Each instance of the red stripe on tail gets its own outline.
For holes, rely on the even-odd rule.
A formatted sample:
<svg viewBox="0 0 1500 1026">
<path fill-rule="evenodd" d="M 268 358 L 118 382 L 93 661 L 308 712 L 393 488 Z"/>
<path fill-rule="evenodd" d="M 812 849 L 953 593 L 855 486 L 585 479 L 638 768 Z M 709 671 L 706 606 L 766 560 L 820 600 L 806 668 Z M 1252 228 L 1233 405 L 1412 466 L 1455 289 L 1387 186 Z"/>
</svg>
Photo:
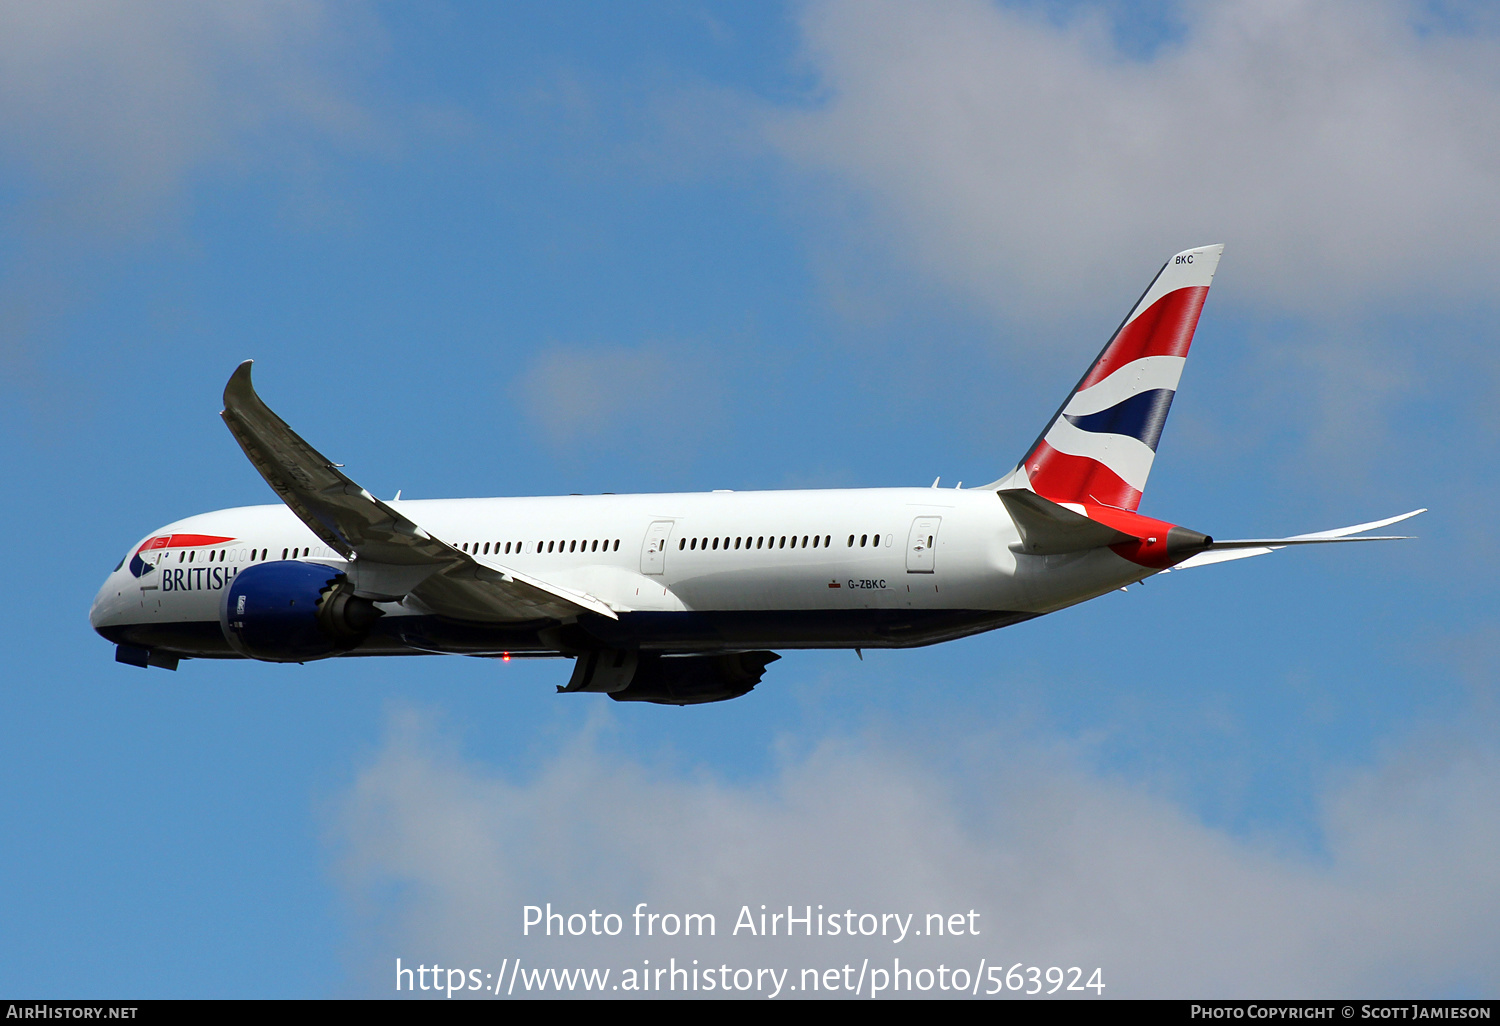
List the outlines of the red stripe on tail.
<svg viewBox="0 0 1500 1026">
<path fill-rule="evenodd" d="M 1027 458 L 1025 467 L 1031 487 L 1036 493 L 1055 502 L 1096 503 L 1133 511 L 1138 507 L 1142 494 L 1101 463 L 1091 458 L 1067 454 L 1055 449 L 1042 440 Z"/>
<path fill-rule="evenodd" d="M 1077 388 L 1081 389 L 1091 386 L 1132 361 L 1149 356 L 1186 356 L 1203 306 L 1209 290 L 1207 286 L 1187 286 L 1168 293 L 1124 327 Z"/>
</svg>

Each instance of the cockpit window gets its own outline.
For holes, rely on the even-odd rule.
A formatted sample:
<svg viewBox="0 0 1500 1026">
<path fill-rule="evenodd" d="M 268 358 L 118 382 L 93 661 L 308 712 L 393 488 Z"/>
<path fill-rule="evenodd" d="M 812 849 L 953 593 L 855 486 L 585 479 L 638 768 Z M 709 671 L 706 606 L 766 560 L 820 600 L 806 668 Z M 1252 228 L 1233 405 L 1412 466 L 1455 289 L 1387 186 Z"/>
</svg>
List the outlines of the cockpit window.
<svg viewBox="0 0 1500 1026">
<path fill-rule="evenodd" d="M 118 572 L 122 568 L 129 557 L 129 552 L 124 556 L 123 556 L 112 572 L 113 573 Z"/>
</svg>

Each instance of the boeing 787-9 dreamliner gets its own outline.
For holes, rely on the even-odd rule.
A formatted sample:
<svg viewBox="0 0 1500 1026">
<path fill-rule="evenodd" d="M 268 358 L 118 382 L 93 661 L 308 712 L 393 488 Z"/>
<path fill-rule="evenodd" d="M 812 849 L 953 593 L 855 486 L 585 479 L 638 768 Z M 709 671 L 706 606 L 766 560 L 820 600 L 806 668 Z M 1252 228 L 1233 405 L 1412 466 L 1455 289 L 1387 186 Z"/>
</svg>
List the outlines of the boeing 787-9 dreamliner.
<svg viewBox="0 0 1500 1026">
<path fill-rule="evenodd" d="M 1168 570 L 1257 555 L 1288 545 L 1389 539 L 1366 534 L 1424 511 L 1292 538 L 1225 541 L 1136 512 L 1222 246 L 1184 250 L 1166 263 L 1017 465 L 998 480 L 973 489 L 927 487 L 380 501 L 290 429 L 255 393 L 248 360 L 232 374 L 224 392 L 223 421 L 282 503 L 208 512 L 161 527 L 134 545 L 98 591 L 90 621 L 126 664 L 175 669 L 181 659 L 245 658 L 296 663 L 337 656 L 452 654 L 503 658 L 546 655 L 575 659 L 566 692 L 603 692 L 618 700 L 684 705 L 738 698 L 756 686 L 778 649 L 887 648 L 922 646 L 1004 627 L 1076 604 Z"/>
</svg>

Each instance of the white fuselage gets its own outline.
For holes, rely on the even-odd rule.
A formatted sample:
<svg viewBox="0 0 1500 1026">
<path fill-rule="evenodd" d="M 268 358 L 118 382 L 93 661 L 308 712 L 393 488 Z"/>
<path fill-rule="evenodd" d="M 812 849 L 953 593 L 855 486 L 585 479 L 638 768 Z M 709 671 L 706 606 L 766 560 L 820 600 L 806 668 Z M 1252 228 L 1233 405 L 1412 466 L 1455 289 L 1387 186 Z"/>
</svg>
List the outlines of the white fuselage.
<svg viewBox="0 0 1500 1026">
<path fill-rule="evenodd" d="M 482 559 L 598 599 L 620 614 L 620 622 L 597 625 L 611 643 L 681 652 L 742 647 L 895 647 L 924 644 L 986 630 L 1077 603 L 1154 573 L 1103 548 L 1059 557 L 1017 555 L 1018 530 L 993 490 L 873 489 L 690 493 L 400 501 L 390 504 L 434 536 Z M 229 538 L 216 544 L 173 544 L 139 553 L 152 570 L 134 577 L 127 562 L 110 575 L 96 599 L 90 620 L 103 633 L 190 655 L 232 655 L 213 636 L 226 586 L 239 571 L 258 563 L 295 558 L 345 569 L 358 584 L 360 567 L 327 548 L 284 504 L 219 510 L 165 525 L 152 538 Z M 450 646 L 429 630 L 405 645 L 365 646 L 355 652 L 546 650 L 546 637 L 532 641 L 500 632 L 486 642 L 472 631 Z M 410 600 L 383 604 L 386 636 L 406 617 L 432 620 L 431 611 Z"/>
</svg>

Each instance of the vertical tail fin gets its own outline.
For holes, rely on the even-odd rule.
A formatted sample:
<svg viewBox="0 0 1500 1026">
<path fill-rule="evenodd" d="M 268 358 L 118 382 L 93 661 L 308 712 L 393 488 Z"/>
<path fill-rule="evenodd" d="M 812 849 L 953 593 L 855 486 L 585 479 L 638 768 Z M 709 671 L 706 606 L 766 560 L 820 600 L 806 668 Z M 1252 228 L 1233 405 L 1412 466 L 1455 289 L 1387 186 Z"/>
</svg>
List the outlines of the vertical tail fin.
<svg viewBox="0 0 1500 1026">
<path fill-rule="evenodd" d="M 1138 507 L 1154 458 L 1156 447 L 1180 378 L 1196 325 L 1224 246 L 1212 245 L 1178 253 L 1163 267 L 1017 467 L 1007 477 L 989 487 L 1025 487 L 1055 502 L 1096 503 L 1134 511 Z"/>
</svg>

